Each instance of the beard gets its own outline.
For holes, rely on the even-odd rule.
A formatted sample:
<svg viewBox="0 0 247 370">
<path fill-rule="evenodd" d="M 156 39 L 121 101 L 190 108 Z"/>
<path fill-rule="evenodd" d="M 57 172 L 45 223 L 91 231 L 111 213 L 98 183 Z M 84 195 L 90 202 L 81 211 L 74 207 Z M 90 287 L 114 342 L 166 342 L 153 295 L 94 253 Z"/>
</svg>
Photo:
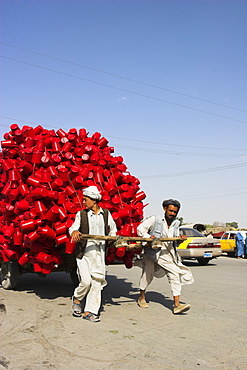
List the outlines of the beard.
<svg viewBox="0 0 247 370">
<path fill-rule="evenodd" d="M 166 215 L 165 217 L 167 221 L 172 221 L 177 217 L 172 215 L 168 216 Z"/>
</svg>

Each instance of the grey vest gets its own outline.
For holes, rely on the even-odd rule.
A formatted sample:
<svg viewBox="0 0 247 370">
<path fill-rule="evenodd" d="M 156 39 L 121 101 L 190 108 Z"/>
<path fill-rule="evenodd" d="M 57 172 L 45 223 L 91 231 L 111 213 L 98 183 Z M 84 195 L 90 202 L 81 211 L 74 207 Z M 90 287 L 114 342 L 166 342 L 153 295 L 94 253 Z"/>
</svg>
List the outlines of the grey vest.
<svg viewBox="0 0 247 370">
<path fill-rule="evenodd" d="M 163 233 L 164 216 L 162 216 L 158 215 L 160 216 L 155 216 L 155 221 L 154 228 L 149 232 L 150 236 L 154 236 L 153 235 L 157 238 L 161 238 Z M 149 258 L 155 262 L 159 261 L 158 260 L 161 248 L 155 249 L 149 248 L 145 248 L 145 253 Z M 176 257 L 178 261 L 178 258 L 176 248 L 176 242 L 173 242 L 172 244 L 175 254 Z M 179 228 L 180 223 L 178 220 L 174 220 L 176 221 L 175 228 Z"/>
<path fill-rule="evenodd" d="M 150 236 L 154 236 L 157 238 L 163 237 L 162 236 L 163 228 L 164 216 L 157 215 L 159 216 L 155 216 L 155 224 L 153 229 L 149 232 Z M 152 260 L 156 262 L 158 261 L 158 259 L 161 248 L 156 249 L 148 248 L 149 247 L 145 248 L 145 254 Z"/>
</svg>

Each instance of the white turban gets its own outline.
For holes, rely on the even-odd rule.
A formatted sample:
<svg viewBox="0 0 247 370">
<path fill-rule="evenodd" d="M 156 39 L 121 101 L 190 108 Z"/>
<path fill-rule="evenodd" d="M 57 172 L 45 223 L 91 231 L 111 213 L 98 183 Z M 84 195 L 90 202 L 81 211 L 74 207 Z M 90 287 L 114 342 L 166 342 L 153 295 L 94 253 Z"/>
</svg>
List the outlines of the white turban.
<svg viewBox="0 0 247 370">
<path fill-rule="evenodd" d="M 102 197 L 97 187 L 95 186 L 90 186 L 86 188 L 83 191 L 84 196 L 88 197 L 95 200 L 99 200 L 100 201 Z"/>
</svg>

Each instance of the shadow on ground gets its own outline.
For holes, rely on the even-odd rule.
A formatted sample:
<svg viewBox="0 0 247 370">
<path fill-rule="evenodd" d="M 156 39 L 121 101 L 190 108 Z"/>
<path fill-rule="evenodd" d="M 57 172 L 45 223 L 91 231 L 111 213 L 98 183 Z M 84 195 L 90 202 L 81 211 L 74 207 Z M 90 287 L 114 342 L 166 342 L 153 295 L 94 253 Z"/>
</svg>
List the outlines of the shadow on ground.
<svg viewBox="0 0 247 370">
<path fill-rule="evenodd" d="M 59 297 L 71 297 L 73 293 L 74 286 L 70 278 L 70 275 L 64 272 L 54 272 L 44 277 L 41 277 L 34 273 L 29 273 L 19 276 L 17 284 L 14 291 L 22 292 L 26 291 L 29 294 L 35 294 L 42 299 L 55 299 Z"/>
<path fill-rule="evenodd" d="M 103 291 L 102 298 L 102 304 L 101 311 L 105 310 L 103 309 L 104 305 L 121 305 L 121 303 L 137 303 L 139 295 L 139 289 L 133 287 L 132 283 L 125 280 L 125 278 L 118 278 L 114 275 L 107 275 L 108 284 Z M 160 304 L 167 308 L 172 309 L 173 301 L 159 292 L 151 291 L 146 292 L 146 298 L 147 302 L 155 302 Z"/>
<path fill-rule="evenodd" d="M 73 294 L 75 286 L 72 282 L 69 274 L 65 272 L 54 272 L 44 277 L 41 277 L 34 273 L 28 273 L 20 276 L 16 287 L 13 291 L 23 292 L 25 291 L 29 294 L 35 294 L 42 299 L 52 300 L 60 297 L 67 298 L 71 298 Z M 125 278 L 119 278 L 116 276 L 111 274 L 107 274 L 107 280 L 108 284 L 102 292 L 102 302 L 101 311 L 104 310 L 104 305 L 120 305 L 123 303 L 136 303 L 139 296 L 139 289 L 132 286 L 134 285 Z M 173 301 L 159 292 L 148 290 L 146 294 L 146 298 L 147 302 L 154 302 L 162 305 L 170 309 L 172 308 Z M 203 268 L 195 261 L 184 261 L 185 265 L 195 268 L 198 267 Z M 210 261 L 208 265 L 204 266 L 204 268 L 209 269 L 217 265 L 216 261 Z"/>
</svg>

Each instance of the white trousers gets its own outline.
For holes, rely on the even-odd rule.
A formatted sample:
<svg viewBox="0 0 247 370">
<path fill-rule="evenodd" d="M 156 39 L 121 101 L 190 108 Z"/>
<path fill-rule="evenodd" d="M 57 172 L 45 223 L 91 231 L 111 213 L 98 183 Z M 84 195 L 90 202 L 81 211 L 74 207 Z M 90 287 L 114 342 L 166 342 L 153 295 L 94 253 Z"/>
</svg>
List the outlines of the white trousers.
<svg viewBox="0 0 247 370">
<path fill-rule="evenodd" d="M 148 286 L 152 281 L 154 277 L 156 268 L 158 267 L 157 263 L 148 258 L 149 257 L 144 256 L 143 261 L 142 274 L 140 280 L 140 285 L 139 285 L 141 290 L 146 290 Z M 166 270 L 163 266 L 162 269 L 164 272 L 168 279 L 173 296 L 179 296 L 181 293 L 181 284 L 179 274 L 175 272 Z"/>
<path fill-rule="evenodd" d="M 84 312 L 88 312 L 87 311 L 97 315 L 101 304 L 101 300 L 102 280 L 92 277 L 89 268 L 87 261 L 83 258 L 81 259 L 77 259 L 78 275 L 80 283 L 74 292 L 74 297 L 79 300 L 82 301 L 86 295 L 86 300 Z"/>
</svg>

